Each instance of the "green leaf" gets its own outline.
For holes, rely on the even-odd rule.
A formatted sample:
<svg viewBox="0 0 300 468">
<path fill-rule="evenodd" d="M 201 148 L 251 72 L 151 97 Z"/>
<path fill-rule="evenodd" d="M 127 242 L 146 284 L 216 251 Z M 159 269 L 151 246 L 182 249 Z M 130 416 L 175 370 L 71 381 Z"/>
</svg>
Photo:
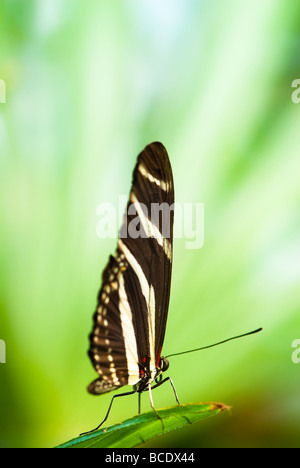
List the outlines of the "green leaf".
<svg viewBox="0 0 300 468">
<path fill-rule="evenodd" d="M 57 448 L 132 448 L 153 438 L 160 435 L 217 414 L 230 408 L 222 403 L 199 403 L 174 406 L 162 409 L 156 411 L 161 419 L 157 418 L 156 414 L 152 411 L 142 414 L 136 416 L 127 420 L 122 423 L 107 427 L 103 429 L 80 436 L 58 446 Z"/>
</svg>

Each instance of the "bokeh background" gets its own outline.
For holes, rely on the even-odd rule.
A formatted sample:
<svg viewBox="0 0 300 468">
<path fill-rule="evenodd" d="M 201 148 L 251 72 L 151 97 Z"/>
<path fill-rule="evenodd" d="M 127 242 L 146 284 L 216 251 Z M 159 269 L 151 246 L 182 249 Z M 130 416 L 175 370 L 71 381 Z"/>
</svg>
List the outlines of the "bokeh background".
<svg viewBox="0 0 300 468">
<path fill-rule="evenodd" d="M 102 202 L 118 203 L 119 194 L 128 194 L 136 156 L 150 141 L 161 140 L 167 147 L 173 167 L 177 202 L 205 203 L 205 242 L 200 250 L 187 250 L 185 238 L 175 240 L 172 290 L 164 353 L 168 354 L 205 345 L 263 326 L 264 332 L 208 350 L 172 359 L 168 373 L 174 380 L 181 402 L 220 401 L 232 406 L 232 411 L 151 441 L 146 446 L 159 447 L 299 447 L 300 428 L 300 364 L 292 363 L 292 341 L 300 338 L 299 302 L 300 258 L 300 153 L 300 105 L 293 104 L 291 82 L 300 77 L 300 2 L 281 0 L 115 0 L 0 0 L 0 78 L 6 82 L 6 104 L 0 104 L 0 246 L 0 338 L 6 342 L 7 364 L 0 364 L 0 446 L 5 447 L 53 447 L 97 425 L 105 413 L 112 395 L 97 397 L 87 394 L 86 387 L 96 375 L 86 354 L 101 273 L 109 254 L 114 252 L 117 240 L 97 238 L 97 206 Z M 116 400 L 108 424 L 121 421 L 137 413 L 137 396 Z M 175 404 L 171 388 L 167 384 L 153 393 L 156 408 Z M 143 399 L 143 411 L 150 410 L 147 395 Z"/>
</svg>

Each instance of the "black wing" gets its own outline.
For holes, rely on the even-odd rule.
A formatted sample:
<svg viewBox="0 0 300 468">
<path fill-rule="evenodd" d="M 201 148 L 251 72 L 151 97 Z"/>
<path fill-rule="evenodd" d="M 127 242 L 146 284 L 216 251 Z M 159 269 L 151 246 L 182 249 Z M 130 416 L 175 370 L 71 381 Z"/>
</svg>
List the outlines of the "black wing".
<svg viewBox="0 0 300 468">
<path fill-rule="evenodd" d="M 111 256 L 108 264 L 103 273 L 103 283 L 98 296 L 98 305 L 94 317 L 94 327 L 90 337 L 89 356 L 100 377 L 89 385 L 88 390 L 92 393 L 103 393 L 125 385 L 135 385 L 141 379 L 141 370 L 146 364 L 154 375 L 159 359 L 165 333 L 170 292 L 172 257 L 174 206 L 174 194 L 172 170 L 166 150 L 161 143 L 155 142 L 146 147 L 139 156 L 134 170 L 131 190 L 123 224 L 119 236 L 116 258 Z"/>
</svg>

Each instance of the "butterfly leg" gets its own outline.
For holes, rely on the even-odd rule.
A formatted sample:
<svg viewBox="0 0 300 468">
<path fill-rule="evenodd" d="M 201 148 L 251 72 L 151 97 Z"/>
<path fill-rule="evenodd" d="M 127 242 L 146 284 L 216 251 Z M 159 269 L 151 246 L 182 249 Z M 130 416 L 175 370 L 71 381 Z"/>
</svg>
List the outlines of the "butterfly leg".
<svg viewBox="0 0 300 468">
<path fill-rule="evenodd" d="M 170 377 L 166 377 L 166 378 L 159 382 L 151 388 L 153 389 L 161 385 L 167 381 L 170 381 L 170 383 L 172 387 L 176 400 L 178 405 L 181 405 L 180 404 L 176 390 L 175 386 L 171 378 Z"/>
<path fill-rule="evenodd" d="M 138 414 L 141 414 L 141 392 L 138 392 Z"/>
<path fill-rule="evenodd" d="M 152 392 L 151 385 L 149 382 L 148 386 L 150 402 L 151 406 L 155 413 L 157 417 L 157 418 L 161 420 L 163 431 L 164 429 L 164 424 L 162 419 L 157 412 L 154 406 L 152 396 Z"/>
<path fill-rule="evenodd" d="M 175 386 L 171 378 L 170 377 L 166 377 L 166 378 L 159 382 L 151 388 L 153 389 L 159 386 L 165 382 L 169 380 L 173 389 L 174 394 L 178 405 L 180 405 L 180 404 L 176 390 Z M 191 424 L 190 420 L 186 417 L 184 415 L 184 418 L 189 422 L 187 423 Z"/>
<path fill-rule="evenodd" d="M 105 417 L 101 423 L 95 428 L 91 430 L 80 434 L 80 436 L 90 433 L 91 433 L 99 429 L 102 425 L 107 419 L 109 415 L 113 402 L 113 401 L 115 398 L 129 395 L 136 393 L 136 390 L 120 394 L 114 395 L 111 400 L 108 410 Z"/>
</svg>

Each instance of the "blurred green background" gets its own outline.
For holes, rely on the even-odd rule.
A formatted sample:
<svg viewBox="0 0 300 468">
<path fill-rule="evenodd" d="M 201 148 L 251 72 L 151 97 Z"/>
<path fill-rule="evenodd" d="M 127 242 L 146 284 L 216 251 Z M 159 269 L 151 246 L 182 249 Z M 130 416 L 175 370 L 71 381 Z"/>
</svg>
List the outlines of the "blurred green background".
<svg viewBox="0 0 300 468">
<path fill-rule="evenodd" d="M 232 411 L 150 442 L 149 447 L 300 447 L 300 364 L 292 363 L 292 341 L 300 338 L 299 299 L 300 262 L 299 173 L 300 106 L 291 102 L 292 81 L 300 77 L 300 2 L 280 0 L 116 0 L 0 0 L 0 78 L 6 82 L 6 104 L 0 104 L 0 248 L 0 338 L 6 342 L 7 362 L 0 365 L 0 446 L 5 447 L 51 447 L 99 424 L 113 394 L 97 397 L 87 394 L 86 387 L 96 375 L 86 354 L 101 272 L 116 245 L 116 239 L 98 239 L 96 207 L 102 202 L 117 203 L 119 195 L 128 193 L 136 156 L 150 141 L 161 140 L 167 148 L 174 170 L 176 202 L 205 203 L 205 243 L 200 250 L 187 250 L 184 238 L 175 240 L 171 298 L 164 355 L 205 345 L 263 326 L 263 333 L 208 350 L 172 359 L 168 373 L 173 378 L 181 402 L 220 401 L 232 406 Z M 137 396 L 116 400 L 108 424 L 133 416 L 137 411 Z M 175 404 L 171 388 L 166 384 L 152 394 L 157 408 Z M 143 411 L 150 410 L 147 394 L 143 398 Z"/>
</svg>

